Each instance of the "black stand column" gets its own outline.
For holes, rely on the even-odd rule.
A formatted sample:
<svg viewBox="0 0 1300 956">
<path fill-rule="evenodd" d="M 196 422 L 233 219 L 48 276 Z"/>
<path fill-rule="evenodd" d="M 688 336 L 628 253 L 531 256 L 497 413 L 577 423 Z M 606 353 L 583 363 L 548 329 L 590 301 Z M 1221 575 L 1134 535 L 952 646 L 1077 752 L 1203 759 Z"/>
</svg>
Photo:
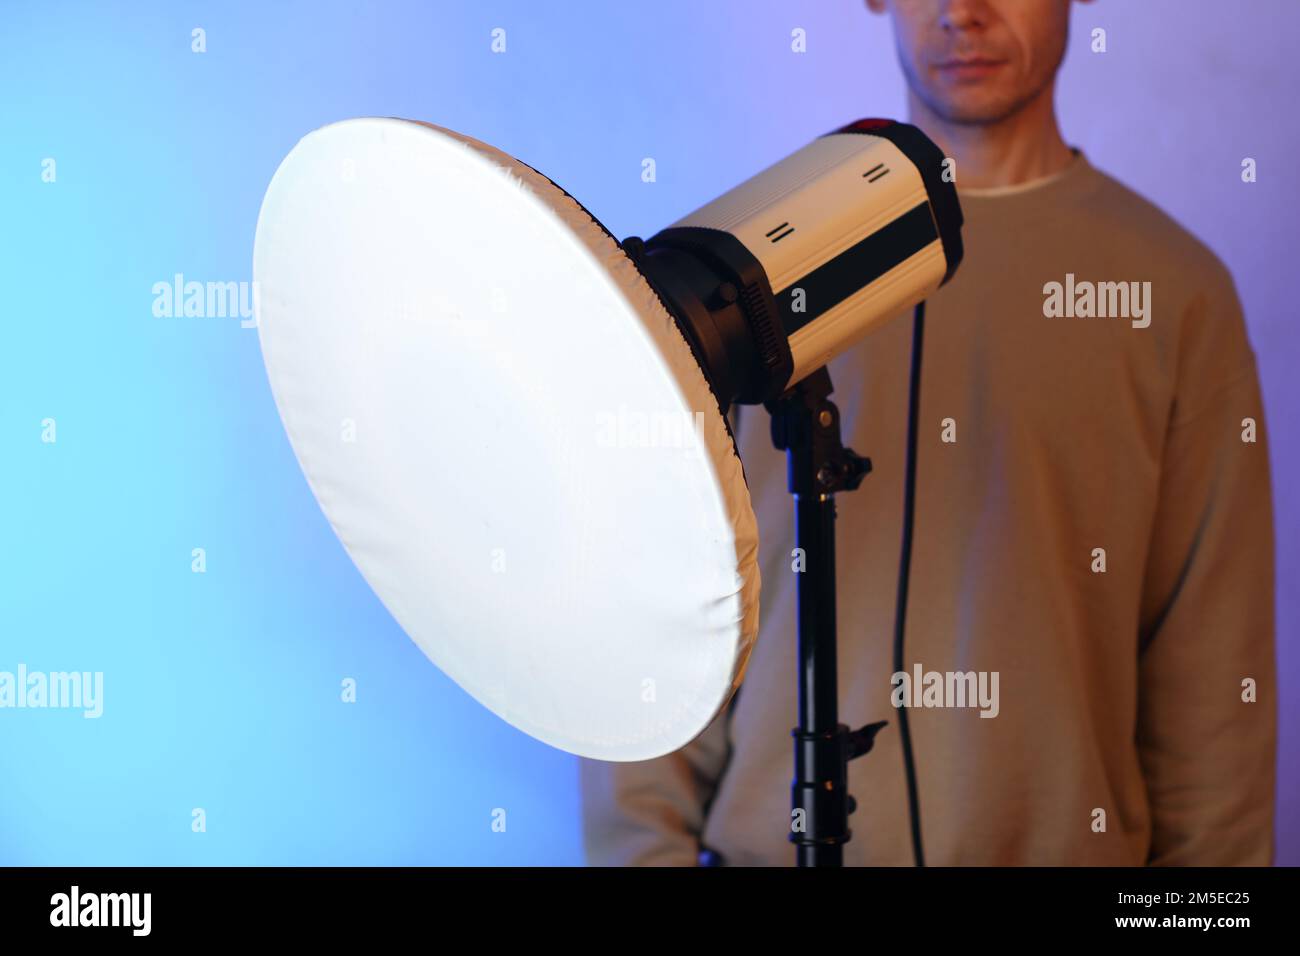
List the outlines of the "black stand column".
<svg viewBox="0 0 1300 956">
<path fill-rule="evenodd" d="M 856 490 L 872 463 L 841 444 L 839 410 L 828 399 L 833 387 L 825 367 L 767 406 L 772 415 L 772 439 L 777 448 L 787 452 L 789 490 L 795 497 L 795 541 L 805 564 L 797 576 L 798 626 L 798 725 L 794 730 L 794 768 L 790 841 L 795 843 L 798 866 L 842 866 L 844 844 L 852 837 L 847 818 L 856 805 L 847 788 L 848 761 L 870 750 L 876 734 L 887 722 L 881 721 L 854 731 L 838 721 L 834 492 Z"/>
</svg>

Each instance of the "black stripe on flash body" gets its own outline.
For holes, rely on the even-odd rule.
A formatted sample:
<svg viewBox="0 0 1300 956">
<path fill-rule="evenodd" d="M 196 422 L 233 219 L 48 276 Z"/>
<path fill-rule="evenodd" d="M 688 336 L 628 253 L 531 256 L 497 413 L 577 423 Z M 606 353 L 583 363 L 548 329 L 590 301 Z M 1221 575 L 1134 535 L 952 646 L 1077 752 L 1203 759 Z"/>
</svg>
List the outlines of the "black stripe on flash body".
<svg viewBox="0 0 1300 956">
<path fill-rule="evenodd" d="M 867 236 L 832 259 L 824 263 L 776 294 L 782 328 L 790 335 L 888 272 L 939 238 L 929 204 L 922 202 L 881 229 Z M 792 299 L 795 288 L 804 291 L 803 312 L 792 312 Z"/>
</svg>

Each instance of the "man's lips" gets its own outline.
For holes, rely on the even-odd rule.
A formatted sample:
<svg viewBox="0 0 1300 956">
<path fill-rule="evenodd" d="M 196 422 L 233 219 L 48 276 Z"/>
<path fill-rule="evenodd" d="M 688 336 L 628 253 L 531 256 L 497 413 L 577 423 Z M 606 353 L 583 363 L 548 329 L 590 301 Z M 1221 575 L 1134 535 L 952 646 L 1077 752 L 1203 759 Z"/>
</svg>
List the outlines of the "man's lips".
<svg viewBox="0 0 1300 956">
<path fill-rule="evenodd" d="M 972 81 L 986 78 L 1005 65 L 1005 61 L 980 57 L 979 58 L 957 59 L 937 63 L 934 68 L 941 76 L 954 81 Z"/>
</svg>

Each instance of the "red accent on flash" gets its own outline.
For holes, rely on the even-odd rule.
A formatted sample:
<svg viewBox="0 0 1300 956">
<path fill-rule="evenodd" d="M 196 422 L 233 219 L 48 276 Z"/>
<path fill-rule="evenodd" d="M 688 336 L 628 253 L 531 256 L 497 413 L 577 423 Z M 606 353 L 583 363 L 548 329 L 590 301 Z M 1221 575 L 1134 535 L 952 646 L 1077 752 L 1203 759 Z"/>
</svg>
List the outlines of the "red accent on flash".
<svg viewBox="0 0 1300 956">
<path fill-rule="evenodd" d="M 867 131 L 884 128 L 890 126 L 895 125 L 895 121 L 887 119 L 873 118 L 860 119 L 841 128 L 835 132 Z"/>
</svg>

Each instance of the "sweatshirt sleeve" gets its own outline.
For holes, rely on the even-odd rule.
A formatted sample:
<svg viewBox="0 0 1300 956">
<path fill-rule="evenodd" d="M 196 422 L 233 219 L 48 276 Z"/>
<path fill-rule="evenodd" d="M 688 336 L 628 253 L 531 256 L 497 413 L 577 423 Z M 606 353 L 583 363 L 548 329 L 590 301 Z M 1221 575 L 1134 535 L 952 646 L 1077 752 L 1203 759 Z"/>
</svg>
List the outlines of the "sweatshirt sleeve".
<svg viewBox="0 0 1300 956">
<path fill-rule="evenodd" d="M 1274 646 L 1274 555 L 1268 456 L 1259 384 L 1235 290 L 1225 269 L 1209 292 L 1198 298 L 1184 330 L 1175 400 L 1165 441 L 1157 507 L 1144 580 L 1139 658 L 1138 748 L 1148 791 L 1152 828 L 1150 865 L 1268 865 L 1272 860 L 1276 730 L 1276 690 Z"/>
<path fill-rule="evenodd" d="M 589 866 L 697 866 L 707 808 L 721 776 L 729 751 L 727 728 L 730 703 L 696 739 L 676 752 L 652 760 L 635 762 L 610 762 L 579 758 L 584 848 Z"/>
</svg>

